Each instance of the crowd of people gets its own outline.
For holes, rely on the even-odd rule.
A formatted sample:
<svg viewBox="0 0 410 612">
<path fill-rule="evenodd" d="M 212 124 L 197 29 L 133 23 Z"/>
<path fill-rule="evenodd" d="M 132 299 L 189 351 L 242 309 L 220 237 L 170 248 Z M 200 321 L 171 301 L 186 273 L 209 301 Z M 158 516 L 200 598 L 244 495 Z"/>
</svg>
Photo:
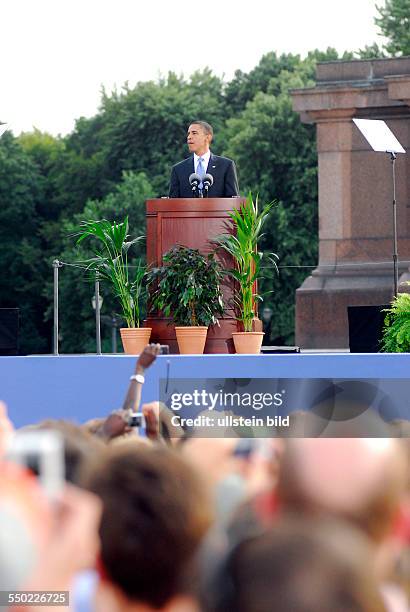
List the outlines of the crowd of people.
<svg viewBox="0 0 410 612">
<path fill-rule="evenodd" d="M 78 612 L 351 612 L 408 612 L 410 599 L 410 438 L 312 438 L 294 437 L 245 440 L 189 436 L 170 423 L 168 414 L 155 402 L 142 406 L 145 436 L 138 435 L 141 384 L 133 376 L 122 409 L 82 425 L 52 420 L 31 425 L 16 433 L 3 403 L 0 407 L 0 591 L 32 593 L 69 593 L 69 609 Z M 32 446 L 26 464 L 16 462 L 16 440 L 25 436 L 40 440 L 51 433 L 63 448 L 64 482 L 50 493 L 42 480 L 56 478 L 55 470 L 48 475 L 40 460 L 34 469 Z M 143 351 L 136 365 L 136 374 L 144 373 L 158 355 L 159 347 L 152 344 Z M 45 604 L 25 598 L 16 599 L 12 610 L 47 610 Z"/>
</svg>

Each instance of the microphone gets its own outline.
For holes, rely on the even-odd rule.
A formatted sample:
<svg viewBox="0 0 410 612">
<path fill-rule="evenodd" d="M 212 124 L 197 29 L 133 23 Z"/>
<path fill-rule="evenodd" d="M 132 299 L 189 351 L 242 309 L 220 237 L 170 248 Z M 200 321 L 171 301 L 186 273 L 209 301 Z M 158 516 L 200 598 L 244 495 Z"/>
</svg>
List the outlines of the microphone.
<svg viewBox="0 0 410 612">
<path fill-rule="evenodd" d="M 201 182 L 201 177 L 196 173 L 192 173 L 189 177 L 189 183 L 192 188 L 193 195 L 197 195 L 197 193 L 198 187 Z"/>
<path fill-rule="evenodd" d="M 205 190 L 206 197 L 208 196 L 208 192 L 209 188 L 213 185 L 214 179 L 212 175 L 210 174 L 205 174 L 202 180 L 203 185 L 203 189 Z"/>
</svg>

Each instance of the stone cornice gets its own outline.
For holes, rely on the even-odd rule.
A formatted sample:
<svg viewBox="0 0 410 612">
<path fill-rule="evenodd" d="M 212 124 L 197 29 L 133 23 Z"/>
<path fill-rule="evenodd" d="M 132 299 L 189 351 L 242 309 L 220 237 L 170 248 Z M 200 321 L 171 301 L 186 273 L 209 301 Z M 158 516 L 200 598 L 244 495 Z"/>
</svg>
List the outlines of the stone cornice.
<svg viewBox="0 0 410 612">
<path fill-rule="evenodd" d="M 317 86 L 290 90 L 294 111 L 300 113 L 302 121 L 313 123 L 332 120 L 350 120 L 356 113 L 363 117 L 366 111 L 373 116 L 377 108 L 385 115 L 387 109 L 391 109 L 386 114 L 399 114 L 401 107 L 406 108 L 410 105 L 410 57 L 374 60 L 361 60 L 319 63 L 317 69 Z"/>
</svg>

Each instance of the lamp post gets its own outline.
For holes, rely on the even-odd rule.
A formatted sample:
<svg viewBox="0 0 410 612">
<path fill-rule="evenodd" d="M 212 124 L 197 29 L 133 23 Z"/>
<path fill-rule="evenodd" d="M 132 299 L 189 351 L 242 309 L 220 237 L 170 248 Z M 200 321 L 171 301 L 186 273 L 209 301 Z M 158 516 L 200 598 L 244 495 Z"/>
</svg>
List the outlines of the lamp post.
<svg viewBox="0 0 410 612">
<path fill-rule="evenodd" d="M 95 293 L 91 299 L 92 306 L 95 311 L 96 327 L 96 351 L 98 355 L 101 355 L 101 319 L 100 312 L 103 302 L 103 298 L 99 292 L 99 282 L 96 278 L 95 285 Z"/>
</svg>

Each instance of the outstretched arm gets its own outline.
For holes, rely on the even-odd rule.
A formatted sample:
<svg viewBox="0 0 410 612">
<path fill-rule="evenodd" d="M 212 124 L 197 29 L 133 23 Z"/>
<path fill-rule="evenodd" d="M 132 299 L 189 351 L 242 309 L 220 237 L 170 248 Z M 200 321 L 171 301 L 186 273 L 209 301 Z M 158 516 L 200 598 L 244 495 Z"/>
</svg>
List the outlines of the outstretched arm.
<svg viewBox="0 0 410 612">
<path fill-rule="evenodd" d="M 151 344 L 146 346 L 139 357 L 136 364 L 135 374 L 144 375 L 145 370 L 154 362 L 161 349 L 159 344 Z M 124 401 L 123 408 L 125 410 L 133 410 L 137 411 L 140 403 L 141 391 L 141 384 L 135 380 L 131 380 L 126 397 Z"/>
</svg>

